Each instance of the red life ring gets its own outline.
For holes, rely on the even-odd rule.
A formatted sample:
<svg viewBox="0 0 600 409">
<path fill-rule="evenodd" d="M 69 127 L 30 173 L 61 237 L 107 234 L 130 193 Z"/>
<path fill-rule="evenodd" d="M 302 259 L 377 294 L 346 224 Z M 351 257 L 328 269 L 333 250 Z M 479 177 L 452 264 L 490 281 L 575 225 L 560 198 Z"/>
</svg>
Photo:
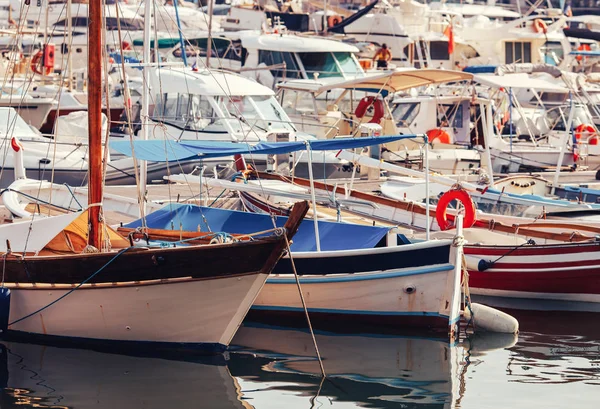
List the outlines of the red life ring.
<svg viewBox="0 0 600 409">
<path fill-rule="evenodd" d="M 579 51 L 591 51 L 591 48 L 589 44 L 582 44 L 576 49 Z M 587 61 L 589 57 L 580 55 L 579 55 L 576 57 L 577 61 Z"/>
<path fill-rule="evenodd" d="M 541 19 L 535 19 L 533 22 L 533 28 L 536 33 L 540 33 L 541 32 L 545 34 L 546 32 L 547 34 L 547 28 L 548 28 L 545 22 Z"/>
<path fill-rule="evenodd" d="M 384 113 L 383 102 L 375 96 L 370 96 L 361 99 L 355 111 L 356 118 L 363 118 L 367 111 L 371 105 L 373 108 L 373 116 L 369 123 L 379 123 L 383 117 Z"/>
<path fill-rule="evenodd" d="M 448 222 L 447 215 L 447 208 L 450 202 L 457 200 L 461 202 L 465 210 L 465 216 L 463 222 L 463 227 L 468 228 L 474 225 L 476 218 L 476 210 L 475 205 L 471 197 L 466 190 L 460 188 L 454 189 L 448 191 L 441 196 L 436 207 L 436 220 L 439 226 L 442 231 L 447 230 L 454 226 Z"/>
<path fill-rule="evenodd" d="M 589 134 L 591 136 L 587 139 L 588 145 L 598 145 L 598 136 L 595 128 L 590 125 L 585 124 L 581 124 L 575 128 L 575 136 L 577 140 L 580 140 L 585 134 Z"/>
<path fill-rule="evenodd" d="M 431 144 L 437 140 L 438 143 L 447 144 L 451 144 L 451 138 L 449 134 L 445 131 L 441 129 L 432 129 L 426 132 L 428 139 L 428 140 Z"/>
</svg>

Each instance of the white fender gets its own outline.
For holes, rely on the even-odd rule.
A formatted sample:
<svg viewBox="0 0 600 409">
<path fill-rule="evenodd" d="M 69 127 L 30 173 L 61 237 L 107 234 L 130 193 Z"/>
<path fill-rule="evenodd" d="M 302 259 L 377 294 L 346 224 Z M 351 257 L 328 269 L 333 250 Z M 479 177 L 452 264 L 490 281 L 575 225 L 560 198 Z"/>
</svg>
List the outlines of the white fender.
<svg viewBox="0 0 600 409">
<path fill-rule="evenodd" d="M 23 147 L 16 137 L 12 137 L 11 142 L 11 147 L 13 151 L 14 159 L 14 166 L 15 180 L 26 179 L 26 173 L 23 160 Z"/>
<path fill-rule="evenodd" d="M 465 310 L 465 317 L 467 320 L 471 319 L 471 309 L 476 330 L 480 330 L 493 332 L 514 334 L 518 333 L 519 327 L 518 321 L 513 317 L 503 312 L 491 307 L 476 303 L 472 303 L 469 311 L 468 306 Z"/>
</svg>

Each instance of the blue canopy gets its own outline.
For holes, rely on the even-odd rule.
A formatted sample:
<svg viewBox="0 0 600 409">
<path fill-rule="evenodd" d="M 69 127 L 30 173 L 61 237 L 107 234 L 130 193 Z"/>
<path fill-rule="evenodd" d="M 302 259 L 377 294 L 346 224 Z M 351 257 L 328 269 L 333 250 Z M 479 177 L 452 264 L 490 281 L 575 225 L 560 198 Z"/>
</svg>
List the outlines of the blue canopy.
<svg viewBox="0 0 600 409">
<path fill-rule="evenodd" d="M 226 232 L 232 234 L 248 234 L 273 229 L 273 224 L 269 215 L 249 213 L 224 209 L 204 207 L 188 204 L 173 203 L 166 206 L 152 213 L 146 217 L 146 225 L 150 228 L 172 230 Z M 322 250 L 326 251 L 374 248 L 386 235 L 389 228 L 357 225 L 333 222 L 319 221 L 319 232 Z M 316 246 L 313 220 L 304 220 L 295 236 L 291 247 L 291 251 L 316 251 Z M 288 219 L 283 216 L 277 216 L 276 225 L 281 228 Z M 136 228 L 142 225 L 141 218 L 126 225 L 126 227 Z"/>
<path fill-rule="evenodd" d="M 219 157 L 224 157 L 239 154 L 276 154 L 289 153 L 306 149 L 308 144 L 313 151 L 320 151 L 350 149 L 388 143 L 403 139 L 414 138 L 418 135 L 399 135 L 395 136 L 364 137 L 354 138 L 340 138 L 328 140 L 316 140 L 292 142 L 262 142 L 256 145 L 244 143 L 187 140 L 179 142 L 171 140 L 123 141 L 110 141 L 111 148 L 127 156 L 132 156 L 132 145 L 137 159 L 158 162 Z"/>
<path fill-rule="evenodd" d="M 570 55 L 584 56 L 591 57 L 600 57 L 600 51 L 584 51 L 576 50 L 570 52 Z"/>
</svg>

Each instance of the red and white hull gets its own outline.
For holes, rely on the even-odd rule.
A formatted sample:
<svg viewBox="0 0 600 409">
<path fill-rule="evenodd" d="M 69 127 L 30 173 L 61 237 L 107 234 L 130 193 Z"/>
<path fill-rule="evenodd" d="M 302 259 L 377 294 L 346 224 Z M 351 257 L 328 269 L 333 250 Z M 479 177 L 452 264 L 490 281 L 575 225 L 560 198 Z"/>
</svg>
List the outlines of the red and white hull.
<svg viewBox="0 0 600 409">
<path fill-rule="evenodd" d="M 555 245 L 525 246 L 518 248 L 514 246 L 465 246 L 464 250 L 469 272 L 469 283 L 472 294 L 517 298 L 591 302 L 600 303 L 600 243 L 590 242 L 581 244 L 573 243 Z M 488 264 L 488 269 L 479 268 L 483 259 Z"/>
</svg>

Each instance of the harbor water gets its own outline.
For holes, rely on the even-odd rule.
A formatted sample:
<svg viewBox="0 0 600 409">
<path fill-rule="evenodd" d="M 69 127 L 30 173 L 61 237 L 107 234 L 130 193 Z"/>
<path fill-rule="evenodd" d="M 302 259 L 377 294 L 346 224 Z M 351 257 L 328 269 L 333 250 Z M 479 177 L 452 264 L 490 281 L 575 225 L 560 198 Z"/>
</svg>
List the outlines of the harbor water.
<svg viewBox="0 0 600 409">
<path fill-rule="evenodd" d="M 91 350 L 11 342 L 2 342 L 0 366 L 1 408 L 270 408 L 506 408 L 597 408 L 600 401 L 600 328 L 597 324 L 600 313 L 507 310 L 521 321 L 521 333 L 517 336 L 502 334 L 475 334 L 454 343 L 425 336 L 356 334 L 346 334 L 317 331 L 316 338 L 328 378 L 322 379 L 310 334 L 307 330 L 277 327 L 247 322 L 238 332 L 229 351 L 223 356 L 208 358 L 183 353 L 162 355 Z"/>
</svg>

